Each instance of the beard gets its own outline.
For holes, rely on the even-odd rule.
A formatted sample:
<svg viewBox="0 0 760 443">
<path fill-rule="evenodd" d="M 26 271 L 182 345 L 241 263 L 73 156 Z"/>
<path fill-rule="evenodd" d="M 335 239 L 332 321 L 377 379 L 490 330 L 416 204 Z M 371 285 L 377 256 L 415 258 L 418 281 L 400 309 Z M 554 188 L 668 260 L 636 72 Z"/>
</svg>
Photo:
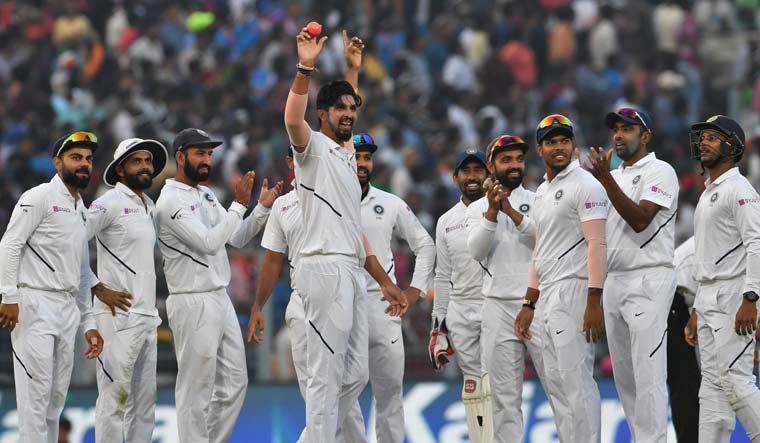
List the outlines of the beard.
<svg viewBox="0 0 760 443">
<path fill-rule="evenodd" d="M 364 176 L 357 175 L 359 182 L 362 187 L 364 187 L 370 182 L 371 178 L 371 171 L 365 168 L 361 167 L 357 168 L 358 173 L 359 172 L 364 172 L 367 174 Z"/>
<path fill-rule="evenodd" d="M 521 185 L 523 178 L 523 171 L 514 167 L 513 169 L 507 169 L 502 171 L 496 170 L 494 174 L 495 178 L 502 184 L 512 190 Z M 513 172 L 517 172 L 519 176 L 515 177 L 511 177 L 509 174 Z"/>
<path fill-rule="evenodd" d="M 467 181 L 460 186 L 460 191 L 464 197 L 468 198 L 469 200 L 474 201 L 478 200 L 485 195 L 485 190 L 481 183 L 474 181 Z M 474 184 L 472 183 L 477 183 L 479 186 L 475 189 L 469 189 L 468 185 Z"/>
<path fill-rule="evenodd" d="M 194 168 L 186 158 L 183 169 L 186 176 L 192 180 L 196 182 L 203 182 L 208 180 L 211 172 L 211 167 L 207 166 L 208 169 L 204 172 L 200 172 L 200 168 L 207 165 L 200 165 Z"/>
<path fill-rule="evenodd" d="M 74 170 L 63 167 L 61 177 L 63 182 L 69 185 L 74 186 L 78 189 L 84 189 L 88 186 L 90 179 L 90 172 L 88 168 L 84 167 Z M 86 177 L 81 177 L 76 174 L 79 173 L 86 173 Z"/>
<path fill-rule="evenodd" d="M 619 158 L 625 161 L 633 157 L 638 150 L 641 145 L 641 141 L 639 140 L 628 142 L 624 142 L 624 146 L 620 149 L 617 145 L 614 147 L 616 153 Z"/>
<path fill-rule="evenodd" d="M 345 142 L 351 139 L 353 134 L 353 125 L 354 121 L 351 119 L 343 119 L 336 125 L 331 128 L 340 142 Z M 348 131 L 341 131 L 341 123 L 348 123 L 349 127 Z"/>
<path fill-rule="evenodd" d="M 132 189 L 144 190 L 150 188 L 152 185 L 152 175 L 147 171 L 141 171 L 136 174 L 128 174 L 124 176 L 124 180 L 126 185 Z"/>
</svg>

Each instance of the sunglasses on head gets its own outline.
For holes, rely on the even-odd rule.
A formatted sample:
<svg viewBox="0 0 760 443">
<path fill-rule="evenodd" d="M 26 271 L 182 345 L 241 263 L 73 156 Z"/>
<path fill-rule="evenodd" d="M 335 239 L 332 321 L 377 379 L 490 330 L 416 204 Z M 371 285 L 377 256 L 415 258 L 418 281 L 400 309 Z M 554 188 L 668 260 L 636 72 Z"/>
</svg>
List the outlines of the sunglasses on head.
<svg viewBox="0 0 760 443">
<path fill-rule="evenodd" d="M 98 139 L 96 135 L 91 132 L 80 131 L 71 134 L 64 140 L 63 145 L 64 146 L 70 143 L 87 142 L 98 143 Z"/>
<path fill-rule="evenodd" d="M 494 143 L 490 150 L 488 161 L 490 162 L 493 156 L 494 151 L 498 148 L 502 148 L 517 144 L 525 144 L 524 140 L 517 136 L 509 135 L 505 135 L 499 137 Z"/>
<path fill-rule="evenodd" d="M 571 127 L 573 126 L 571 120 L 565 116 L 558 114 L 554 114 L 548 116 L 541 120 L 538 126 L 538 129 L 542 129 L 554 125 L 562 125 Z"/>
<path fill-rule="evenodd" d="M 372 137 L 368 134 L 358 134 L 353 136 L 352 141 L 353 139 L 353 144 L 357 146 L 360 145 L 374 145 L 375 143 Z"/>
<path fill-rule="evenodd" d="M 650 129 L 644 120 L 641 116 L 635 109 L 629 108 L 621 108 L 616 112 L 620 115 L 630 118 L 638 120 L 647 131 L 650 131 Z"/>
</svg>

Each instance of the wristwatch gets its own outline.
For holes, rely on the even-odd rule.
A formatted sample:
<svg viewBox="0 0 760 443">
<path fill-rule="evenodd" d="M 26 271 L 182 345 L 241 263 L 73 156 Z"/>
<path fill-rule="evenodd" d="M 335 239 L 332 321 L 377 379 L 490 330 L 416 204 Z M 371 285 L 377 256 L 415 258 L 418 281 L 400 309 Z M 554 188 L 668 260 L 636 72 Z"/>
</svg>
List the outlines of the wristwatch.
<svg viewBox="0 0 760 443">
<path fill-rule="evenodd" d="M 753 303 L 758 301 L 760 298 L 756 292 L 752 291 L 748 291 L 743 294 L 744 298 L 748 301 Z"/>
</svg>

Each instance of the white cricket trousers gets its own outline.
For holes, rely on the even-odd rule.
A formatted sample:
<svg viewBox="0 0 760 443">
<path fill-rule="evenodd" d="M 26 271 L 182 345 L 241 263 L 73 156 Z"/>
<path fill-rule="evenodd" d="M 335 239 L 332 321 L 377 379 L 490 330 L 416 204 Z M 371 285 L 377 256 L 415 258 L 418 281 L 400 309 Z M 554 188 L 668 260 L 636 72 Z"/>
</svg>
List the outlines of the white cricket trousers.
<svg viewBox="0 0 760 443">
<path fill-rule="evenodd" d="M 305 401 L 306 395 L 306 389 L 308 381 L 306 332 L 305 316 L 302 298 L 294 289 L 291 293 L 290 300 L 286 308 L 285 316 L 285 320 L 291 345 L 292 358 L 301 395 Z"/>
<path fill-rule="evenodd" d="M 115 317 L 110 313 L 100 313 L 96 317 L 99 332 L 107 344 L 97 361 L 97 375 L 98 397 L 96 403 L 96 414 L 95 435 L 97 443 L 123 442 L 130 443 L 151 442 L 155 419 L 157 344 L 157 328 L 161 318 L 132 313 L 128 314 L 118 311 Z"/>
<path fill-rule="evenodd" d="M 80 323 L 80 314 L 74 297 L 67 293 L 59 293 L 37 290 L 22 287 L 18 289 L 20 294 L 19 311 L 19 322 L 11 333 L 12 350 L 14 361 L 14 376 L 17 405 L 19 433 L 19 443 L 57 443 L 59 420 L 64 404 L 69 385 L 73 365 L 75 337 Z"/>
<path fill-rule="evenodd" d="M 299 441 L 311 443 L 335 443 L 338 428 L 355 404 L 368 379 L 368 339 L 366 283 L 362 271 L 355 258 L 335 255 L 306 257 L 300 258 L 295 272 L 296 286 L 299 290 L 304 304 L 307 351 L 308 382 L 306 392 L 306 429 Z"/>
<path fill-rule="evenodd" d="M 642 269 L 609 273 L 604 286 L 603 305 L 607 340 L 612 361 L 615 385 L 625 413 L 634 442 L 666 443 L 667 439 L 668 411 L 667 370 L 667 321 L 676 286 L 676 275 L 673 268 L 651 267 Z"/>
<path fill-rule="evenodd" d="M 734 279 L 700 284 L 694 306 L 698 316 L 698 336 L 702 378 L 699 395 L 700 400 L 699 439 L 700 443 L 728 443 L 735 424 L 734 413 L 738 417 L 752 442 L 760 442 L 760 395 L 753 372 L 754 360 L 754 334 L 746 336 L 735 334 L 735 317 L 742 300 L 743 279 Z"/>
<path fill-rule="evenodd" d="M 523 414 L 521 407 L 523 379 L 526 353 L 529 353 L 534 366 L 543 384 L 545 378 L 541 350 L 541 340 L 538 334 L 534 334 L 532 340 L 525 342 L 519 340 L 515 334 L 515 320 L 522 307 L 522 300 L 503 300 L 486 297 L 482 307 L 482 364 L 484 375 L 488 374 L 490 379 L 494 438 L 494 442 L 522 442 L 524 433 Z"/>
<path fill-rule="evenodd" d="M 248 382 L 245 349 L 240 326 L 232 304 L 224 288 L 210 293 L 170 294 L 166 303 L 169 324 L 173 333 L 178 365 L 178 372 L 175 391 L 179 437 L 182 443 L 226 442 L 230 438 L 244 401 Z"/>
<path fill-rule="evenodd" d="M 583 320 L 587 299 L 587 279 L 565 279 L 547 286 L 542 286 L 531 330 L 534 340 L 537 336 L 541 342 L 541 353 L 546 375 L 543 385 L 549 396 L 553 398 L 556 425 L 561 443 L 590 443 L 599 442 L 601 437 L 601 405 L 598 387 L 593 377 L 594 351 L 594 344 L 586 342 L 583 332 Z"/>
<path fill-rule="evenodd" d="M 401 318 L 389 316 L 385 311 L 388 306 L 380 291 L 370 291 L 368 295 L 369 355 L 369 381 L 371 385 L 376 411 L 375 433 L 377 442 L 404 443 L 404 434 L 403 383 L 405 356 L 402 334 Z M 358 402 L 352 409 L 344 422 L 344 436 L 347 443 L 366 442 L 364 422 Z"/>
<path fill-rule="evenodd" d="M 483 375 L 481 364 L 481 330 L 482 320 L 481 316 L 482 300 L 470 301 L 460 301 L 450 300 L 445 321 L 447 326 L 450 343 L 454 349 L 458 365 L 463 374 L 479 378 Z"/>
</svg>

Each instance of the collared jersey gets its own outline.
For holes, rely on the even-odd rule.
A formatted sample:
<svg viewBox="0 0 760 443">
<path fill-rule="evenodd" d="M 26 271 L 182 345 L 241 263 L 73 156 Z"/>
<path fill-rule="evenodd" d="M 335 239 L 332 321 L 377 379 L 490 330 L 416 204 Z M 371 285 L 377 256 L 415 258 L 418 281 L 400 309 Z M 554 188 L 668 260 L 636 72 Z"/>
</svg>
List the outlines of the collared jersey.
<svg viewBox="0 0 760 443">
<path fill-rule="evenodd" d="M 415 266 L 410 286 L 420 290 L 425 294 L 432 285 L 436 253 L 435 246 L 431 237 L 405 202 L 397 196 L 370 186 L 367 194 L 361 203 L 361 216 L 364 233 L 379 262 L 389 275 L 392 281 L 396 284 L 393 256 L 391 245 L 394 231 L 408 243 L 415 256 Z M 380 291 L 379 284 L 365 271 L 368 291 Z"/>
<path fill-rule="evenodd" d="M 92 203 L 89 207 L 87 237 L 96 241 L 98 274 L 101 281 L 112 289 L 128 292 L 132 297 L 130 311 L 142 315 L 157 316 L 156 301 L 156 279 L 154 259 L 154 250 L 156 239 L 153 217 L 155 206 L 152 200 L 145 194 L 141 197 L 120 181 L 114 188 L 108 191 Z M 94 302 L 95 313 L 110 313 L 110 307 L 96 298 Z"/>
<path fill-rule="evenodd" d="M 694 255 L 695 251 L 695 240 L 693 236 L 677 247 L 674 253 L 674 265 L 676 273 L 677 283 L 678 290 L 684 295 L 689 295 L 693 298 L 697 294 L 698 283 L 695 277 Z"/>
<path fill-rule="evenodd" d="M 345 147 L 340 145 L 321 132 L 311 131 L 311 137 L 303 153 L 294 150 L 295 173 L 298 185 L 297 191 L 303 217 L 303 225 L 305 240 L 300 256 L 342 255 L 356 258 L 359 265 L 363 265 L 365 258 L 360 211 L 361 199 L 361 188 L 356 174 L 357 169 L 354 146 Z"/>
<path fill-rule="evenodd" d="M 535 199 L 535 193 L 526 189 L 520 185 L 512 191 L 509 197 L 510 204 L 525 216 L 518 227 L 504 212 L 499 211 L 496 222 L 492 222 L 483 217 L 489 206 L 487 196 L 472 203 L 467 209 L 468 248 L 472 257 L 484 265 L 483 294 L 487 297 L 509 300 L 520 300 L 524 298 L 527 287 L 531 260 L 535 242 L 535 227 L 530 217 L 532 213 Z"/>
<path fill-rule="evenodd" d="M 661 207 L 647 228 L 637 234 L 611 204 L 606 224 L 608 271 L 624 271 L 656 266 L 672 267 L 675 246 L 674 233 L 675 219 L 677 210 L 679 187 L 678 178 L 673 168 L 667 163 L 656 158 L 655 153 L 650 153 L 630 167 L 621 166 L 611 173 L 618 185 L 628 198 L 637 204 L 644 200 L 657 204 Z"/>
<path fill-rule="evenodd" d="M 230 279 L 230 269 L 225 244 L 240 248 L 249 242 L 258 232 L 265 223 L 270 211 L 258 204 L 250 216 L 244 220 L 245 207 L 234 201 L 226 212 L 210 188 L 200 185 L 193 187 L 170 179 L 167 180 L 157 201 L 154 216 L 156 224 L 159 244 L 164 260 L 164 270 L 170 294 L 205 293 L 228 287 Z"/>
<path fill-rule="evenodd" d="M 467 246 L 466 212 L 467 208 L 461 200 L 453 207 L 439 218 L 436 227 L 436 260 L 434 314 L 439 320 L 445 318 L 450 298 L 455 301 L 461 301 L 478 302 L 483 300 L 482 287 L 483 283 L 484 267 L 471 256 Z"/>
<path fill-rule="evenodd" d="M 261 246 L 267 249 L 284 255 L 286 250 L 289 263 L 291 287 L 296 291 L 294 274 L 298 252 L 302 247 L 304 240 L 302 225 L 302 216 L 299 204 L 297 191 L 295 189 L 276 199 L 272 207 L 262 238 Z"/>
<path fill-rule="evenodd" d="M 700 197 L 694 216 L 695 242 L 695 253 L 694 260 L 697 281 L 705 283 L 717 280 L 729 280 L 744 277 L 745 281 L 743 292 L 752 291 L 760 294 L 760 196 L 745 177 L 740 174 L 738 168 L 734 167 L 717 178 L 714 182 L 707 180 L 705 190 Z"/>
<path fill-rule="evenodd" d="M 607 194 L 601 184 L 575 160 L 573 161 L 551 181 L 545 180 L 536 191 L 533 218 L 536 224 L 536 242 L 534 262 L 539 282 L 541 287 L 564 279 L 573 278 L 588 279 L 588 247 L 583 235 L 582 222 L 598 219 L 606 219 L 608 208 Z"/>
<path fill-rule="evenodd" d="M 24 192 L 15 206 L 7 228 L 0 243 L 0 288 L 3 304 L 14 304 L 19 302 L 18 287 L 24 287 L 58 293 L 67 293 L 75 298 L 81 314 L 81 323 L 87 330 L 96 328 L 92 310 L 92 298 L 90 289 L 98 282 L 90 269 L 86 231 L 87 217 L 86 208 L 81 199 L 75 200 L 68 190 L 60 177 L 56 174 L 50 182 L 41 184 Z"/>
</svg>

